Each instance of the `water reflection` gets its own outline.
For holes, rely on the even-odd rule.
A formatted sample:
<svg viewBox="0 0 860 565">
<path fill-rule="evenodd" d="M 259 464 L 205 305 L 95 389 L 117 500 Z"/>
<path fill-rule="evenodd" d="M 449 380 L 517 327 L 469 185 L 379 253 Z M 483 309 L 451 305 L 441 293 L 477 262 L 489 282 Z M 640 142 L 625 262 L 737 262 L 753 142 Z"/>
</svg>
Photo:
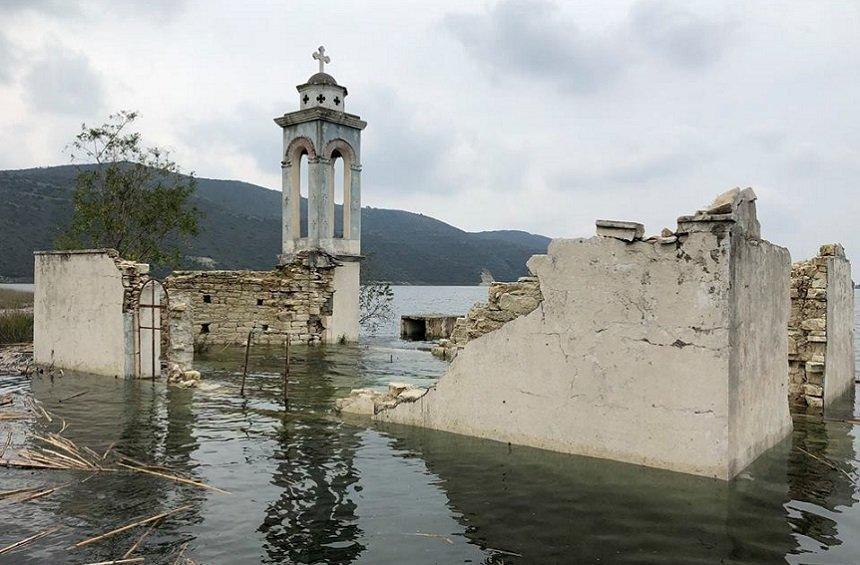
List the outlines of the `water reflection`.
<svg viewBox="0 0 860 565">
<path fill-rule="evenodd" d="M 356 505 L 351 496 L 352 487 L 359 479 L 354 467 L 354 454 L 360 443 L 356 430 L 324 418 L 311 416 L 300 418 L 284 417 L 277 435 L 278 446 L 272 457 L 278 462 L 271 481 L 280 491 L 280 495 L 266 506 L 264 522 L 258 528 L 265 535 L 266 562 L 327 563 L 352 563 L 364 548 L 360 540 L 364 535 L 357 522 L 355 514 Z M 319 413 L 330 405 L 337 391 L 334 381 L 343 376 L 338 361 L 343 361 L 339 355 L 326 355 L 325 350 L 304 348 L 295 360 L 295 372 L 290 384 L 290 409 L 301 414 Z M 346 356 L 355 351 L 346 347 L 342 353 Z"/>
<path fill-rule="evenodd" d="M 237 395 L 243 350 L 212 351 L 198 363 L 215 390 L 184 390 L 153 383 L 68 375 L 62 379 L 0 380 L 0 392 L 29 387 L 47 408 L 70 422 L 65 436 L 100 451 L 117 441 L 117 449 L 137 459 L 170 466 L 234 493 L 223 495 L 143 475 L 105 473 L 26 506 L 0 502 L 0 546 L 61 523 L 65 531 L 11 557 L 10 563 L 86 562 L 119 558 L 141 532 L 133 532 L 70 554 L 67 545 L 156 512 L 191 503 L 192 511 L 159 527 L 142 549 L 148 563 L 172 563 L 177 549 L 188 541 L 188 556 L 205 563 L 537 563 L 574 562 L 671 563 L 757 562 L 852 563 L 860 552 L 860 513 L 852 466 L 857 461 L 856 433 L 850 424 L 799 417 L 793 437 L 763 456 L 732 484 L 609 461 L 565 455 L 415 428 L 370 425 L 365 421 L 344 421 L 330 414 L 334 399 L 357 387 L 378 386 L 395 379 L 426 383 L 446 367 L 426 353 L 404 349 L 402 344 L 372 342 L 370 347 L 293 348 L 290 413 L 285 414 L 281 402 L 281 348 L 253 349 L 245 399 Z M 81 479 L 80 473 L 37 473 L 1 470 L 3 489 Z M 836 470 L 804 452 L 836 463 Z M 80 392 L 86 393 L 70 401 L 59 402 Z"/>
</svg>

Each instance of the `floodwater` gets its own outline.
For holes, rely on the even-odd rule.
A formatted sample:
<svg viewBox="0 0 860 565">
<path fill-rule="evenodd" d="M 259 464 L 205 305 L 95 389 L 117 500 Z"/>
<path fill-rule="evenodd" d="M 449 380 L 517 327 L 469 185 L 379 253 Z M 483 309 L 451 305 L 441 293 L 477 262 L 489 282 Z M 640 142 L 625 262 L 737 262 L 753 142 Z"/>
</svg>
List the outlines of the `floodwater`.
<svg viewBox="0 0 860 565">
<path fill-rule="evenodd" d="M 390 335 L 366 340 L 361 346 L 293 347 L 289 413 L 281 405 L 282 349 L 253 348 L 245 399 L 238 395 L 242 349 L 211 350 L 199 363 L 207 383 L 221 385 L 217 390 L 183 390 L 156 383 L 65 374 L 55 379 L 10 377 L 0 379 L 0 392 L 30 392 L 70 424 L 64 436 L 98 451 L 117 441 L 116 449 L 139 460 L 164 465 L 231 492 L 223 494 L 140 474 L 104 473 L 31 502 L 0 501 L 0 547 L 60 524 L 64 528 L 21 550 L 0 556 L 0 563 L 82 563 L 119 558 L 141 534 L 140 528 L 76 550 L 66 550 L 69 545 L 141 518 L 187 504 L 192 508 L 165 521 L 140 546 L 147 563 L 172 563 L 182 546 L 196 563 L 367 563 L 371 564 L 540 563 L 860 563 L 860 493 L 857 486 L 859 435 L 852 424 L 797 417 L 793 436 L 766 454 L 731 483 L 425 430 L 341 420 L 331 413 L 333 401 L 353 388 L 382 385 L 392 379 L 427 384 L 444 372 L 445 363 Z M 401 314 L 428 311 L 460 312 L 487 290 L 473 287 L 398 287 L 396 307 Z M 0 490 L 43 485 L 47 487 L 85 478 L 80 472 L 4 470 L 0 470 Z M 26 428 L 46 424 L 0 422 L 0 440 L 15 429 L 13 449 L 22 445 Z M 828 416 L 847 417 L 855 412 L 845 405 Z M 806 453 L 831 461 L 832 467 Z"/>
</svg>

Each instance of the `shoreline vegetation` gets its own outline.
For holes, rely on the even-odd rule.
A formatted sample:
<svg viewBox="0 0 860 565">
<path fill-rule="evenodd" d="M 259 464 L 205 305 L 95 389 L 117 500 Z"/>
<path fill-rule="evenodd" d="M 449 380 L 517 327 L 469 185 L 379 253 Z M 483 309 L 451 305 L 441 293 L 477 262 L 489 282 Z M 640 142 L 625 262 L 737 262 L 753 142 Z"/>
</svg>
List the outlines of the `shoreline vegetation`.
<svg viewBox="0 0 860 565">
<path fill-rule="evenodd" d="M 0 345 L 27 343 L 33 343 L 33 293 L 21 290 L 0 288 Z"/>
</svg>

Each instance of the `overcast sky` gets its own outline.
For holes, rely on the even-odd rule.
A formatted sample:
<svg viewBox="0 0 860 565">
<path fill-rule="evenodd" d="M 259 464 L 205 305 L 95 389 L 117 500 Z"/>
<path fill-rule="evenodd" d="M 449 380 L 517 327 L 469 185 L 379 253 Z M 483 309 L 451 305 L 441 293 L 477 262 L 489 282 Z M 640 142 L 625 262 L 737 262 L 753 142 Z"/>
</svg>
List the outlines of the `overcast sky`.
<svg viewBox="0 0 860 565">
<path fill-rule="evenodd" d="M 346 109 L 369 122 L 363 138 L 363 203 L 371 206 L 404 209 L 431 215 L 467 230 L 515 228 L 555 236 L 591 236 L 595 217 L 642 221 L 653 234 L 735 185 L 755 188 L 764 238 L 789 247 L 795 259 L 814 254 L 820 242 L 842 241 L 856 265 L 860 265 L 860 203 L 860 2 L 755 2 L 623 1 L 373 2 L 154 1 L 130 2 L 0 0 L 0 169 L 67 163 L 63 150 L 83 122 L 98 123 L 120 108 L 141 111 L 140 126 L 148 143 L 169 147 L 181 165 L 203 177 L 239 179 L 279 189 L 281 137 L 272 117 L 298 109 L 296 87 L 317 70 L 310 54 L 322 43 L 333 60 L 327 69 L 349 90 Z"/>
</svg>

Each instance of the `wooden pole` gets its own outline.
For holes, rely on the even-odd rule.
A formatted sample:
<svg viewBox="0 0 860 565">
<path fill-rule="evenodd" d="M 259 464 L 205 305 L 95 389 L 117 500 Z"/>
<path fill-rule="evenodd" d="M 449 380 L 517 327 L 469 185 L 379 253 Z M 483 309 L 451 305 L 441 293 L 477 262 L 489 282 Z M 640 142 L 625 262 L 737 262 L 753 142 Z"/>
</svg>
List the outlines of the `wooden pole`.
<svg viewBox="0 0 860 565">
<path fill-rule="evenodd" d="M 288 332 L 285 337 L 285 350 L 284 365 L 283 388 L 283 399 L 285 412 L 289 410 L 288 382 L 290 371 L 290 335 Z"/>
<path fill-rule="evenodd" d="M 242 378 L 240 391 L 240 395 L 244 396 L 245 383 L 246 379 L 249 359 L 249 353 L 253 330 L 253 326 L 248 334 L 246 344 L 246 348 L 245 352 L 243 373 Z"/>
</svg>

